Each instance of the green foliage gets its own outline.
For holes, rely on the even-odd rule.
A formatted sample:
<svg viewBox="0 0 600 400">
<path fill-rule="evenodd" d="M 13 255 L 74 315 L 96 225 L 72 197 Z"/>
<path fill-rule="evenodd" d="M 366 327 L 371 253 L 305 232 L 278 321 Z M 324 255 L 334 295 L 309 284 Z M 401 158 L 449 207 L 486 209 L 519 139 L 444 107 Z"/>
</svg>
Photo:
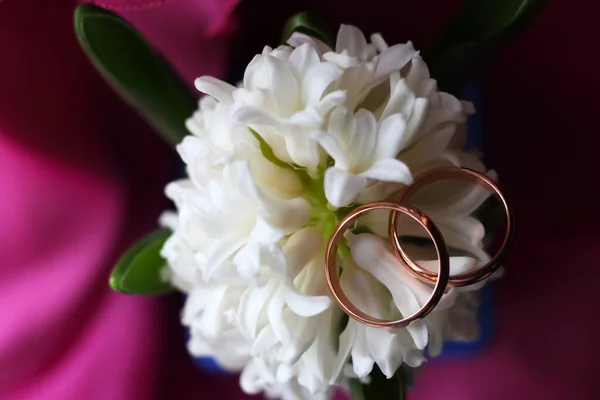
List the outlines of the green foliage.
<svg viewBox="0 0 600 400">
<path fill-rule="evenodd" d="M 171 233 L 168 229 L 159 229 L 146 236 L 133 245 L 120 259 L 114 268 L 109 280 L 109 283 L 112 289 L 118 292 L 130 294 L 147 295 L 168 293 L 173 290 L 169 282 L 164 280 L 161 273 L 166 266 L 165 260 L 160 255 L 160 250 Z"/>
<path fill-rule="evenodd" d="M 116 14 L 98 7 L 87 4 L 81 4 L 76 9 L 74 19 L 76 35 L 83 49 L 99 72 L 124 100 L 134 108 L 171 144 L 178 144 L 187 133 L 184 121 L 191 116 L 197 106 L 197 100 L 193 93 L 182 81 L 178 74 L 164 59 L 140 34 L 137 30 Z"/>
</svg>

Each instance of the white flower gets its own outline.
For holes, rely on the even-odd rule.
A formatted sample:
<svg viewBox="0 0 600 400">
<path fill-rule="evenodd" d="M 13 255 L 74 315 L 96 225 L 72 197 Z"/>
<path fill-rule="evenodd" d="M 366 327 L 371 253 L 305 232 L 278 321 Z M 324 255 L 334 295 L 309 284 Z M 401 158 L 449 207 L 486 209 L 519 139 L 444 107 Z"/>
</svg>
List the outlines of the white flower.
<svg viewBox="0 0 600 400">
<path fill-rule="evenodd" d="M 220 81 L 205 77 L 196 79 L 196 88 L 211 95 L 218 95 L 221 102 L 234 102 L 235 108 L 234 119 L 254 128 L 272 148 L 278 158 L 284 162 L 293 163 L 314 170 L 320 162 L 320 154 L 317 142 L 308 135 L 323 124 L 325 116 L 335 105 L 342 104 L 347 96 L 343 91 L 326 92 L 329 87 L 342 73 L 341 69 L 331 63 L 321 61 L 315 49 L 306 44 L 291 51 L 287 48 L 273 49 L 266 46 L 262 54 L 256 56 L 248 66 L 245 72 L 243 86 L 239 89 Z"/>
<path fill-rule="evenodd" d="M 347 108 L 339 107 L 332 112 L 327 133 L 319 134 L 319 143 L 335 161 L 335 165 L 327 169 L 324 180 L 326 197 L 335 208 L 350 204 L 367 186 L 369 179 L 389 182 L 410 183 L 412 179 L 410 171 L 406 165 L 395 158 L 399 152 L 405 126 L 405 121 L 403 115 L 399 114 L 390 115 L 378 125 L 372 113 L 361 109 L 355 114 L 351 113 Z"/>
<path fill-rule="evenodd" d="M 208 95 L 200 100 L 198 111 L 185 123 L 191 134 L 176 147 L 187 168 L 188 178 L 169 183 L 165 194 L 174 201 L 177 213 L 165 213 L 160 222 L 174 231 L 160 253 L 168 261 L 170 279 L 187 297 L 181 321 L 190 331 L 189 350 L 193 355 L 214 357 L 224 368 L 241 371 L 241 384 L 246 393 L 263 393 L 288 400 L 327 399 L 334 385 L 346 385 L 349 378 L 366 378 L 375 364 L 390 378 L 403 363 L 416 367 L 422 363 L 426 346 L 430 354 L 438 354 L 446 338 L 470 340 L 476 336 L 475 312 L 477 287 L 450 289 L 433 312 L 418 324 L 390 331 L 372 329 L 350 319 L 342 329 L 344 314 L 329 296 L 324 274 L 324 250 L 329 234 L 347 209 L 357 203 L 391 199 L 416 176 L 440 165 L 454 165 L 486 170 L 477 157 L 463 152 L 456 133 L 473 109 L 470 105 L 440 91 L 411 43 L 388 46 L 380 35 L 372 35 L 370 44 L 359 29 L 344 24 L 339 31 L 335 50 L 307 35 L 293 34 L 289 46 L 267 47 L 247 66 L 242 83 L 237 87 L 210 77 L 197 78 L 195 87 Z M 351 251 L 340 255 L 341 284 L 351 301 L 374 317 L 397 319 L 415 312 L 428 300 L 431 287 L 412 278 L 386 245 L 387 223 L 375 213 L 359 221 L 358 227 L 370 229 L 370 234 L 348 234 L 341 247 Z M 450 246 L 464 250 L 475 257 L 451 257 L 451 274 L 473 269 L 487 257 L 482 245 L 483 226 L 470 215 L 487 196 L 462 186 L 434 185 L 413 198 L 437 222 Z M 419 264 L 436 271 L 437 265 L 431 252 L 406 245 Z M 423 236 L 418 227 L 406 225 L 408 235 Z"/>
</svg>

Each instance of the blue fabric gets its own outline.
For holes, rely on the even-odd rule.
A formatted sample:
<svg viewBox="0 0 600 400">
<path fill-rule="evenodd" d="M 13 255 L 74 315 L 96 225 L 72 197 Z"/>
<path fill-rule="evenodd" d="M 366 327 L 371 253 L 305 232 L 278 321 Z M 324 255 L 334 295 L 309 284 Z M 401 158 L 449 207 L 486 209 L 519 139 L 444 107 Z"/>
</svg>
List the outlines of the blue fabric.
<svg viewBox="0 0 600 400">
<path fill-rule="evenodd" d="M 493 284 L 487 284 L 481 291 L 481 305 L 478 314 L 478 319 L 480 327 L 480 336 L 478 340 L 474 342 L 463 343 L 459 342 L 449 342 L 445 343 L 443 352 L 439 357 L 433 358 L 430 361 L 454 359 L 472 356 L 477 354 L 485 348 L 493 338 L 495 327 L 494 305 Z M 467 141 L 466 146 L 469 148 L 476 148 L 482 150 L 484 141 L 483 130 L 483 115 L 482 111 L 483 101 L 483 87 L 481 79 L 473 79 L 465 88 L 460 98 L 474 103 L 477 113 L 468 120 Z"/>
</svg>

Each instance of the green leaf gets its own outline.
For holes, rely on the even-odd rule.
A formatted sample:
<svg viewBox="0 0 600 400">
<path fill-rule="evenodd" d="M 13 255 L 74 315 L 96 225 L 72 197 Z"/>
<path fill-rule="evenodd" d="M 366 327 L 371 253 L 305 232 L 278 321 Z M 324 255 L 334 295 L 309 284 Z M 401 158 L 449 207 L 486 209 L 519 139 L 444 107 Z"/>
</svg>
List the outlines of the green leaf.
<svg viewBox="0 0 600 400">
<path fill-rule="evenodd" d="M 171 144 L 179 143 L 187 133 L 184 121 L 191 116 L 197 106 L 197 98 L 183 82 L 177 73 L 130 24 L 112 12 L 87 4 L 81 4 L 76 9 L 74 19 L 76 35 L 82 47 L 101 74 L 123 99 L 140 112 L 143 117 Z"/>
<path fill-rule="evenodd" d="M 375 365 L 370 375 L 371 380 L 369 384 L 363 384 L 359 381 L 355 379 L 350 380 L 350 389 L 353 400 L 406 400 L 406 393 L 405 374 L 401 367 L 392 378 L 387 379 L 377 366 Z"/>
<path fill-rule="evenodd" d="M 324 21 L 316 14 L 304 11 L 305 12 L 300 12 L 292 16 L 285 24 L 282 34 L 281 42 L 285 44 L 294 32 L 300 32 L 320 40 L 331 47 L 334 45 L 333 36 Z"/>
<path fill-rule="evenodd" d="M 440 88 L 454 94 L 458 92 L 469 77 L 477 73 L 487 60 L 534 19 L 543 9 L 547 1 L 543 0 L 467 0 L 462 8 L 446 28 L 441 38 L 427 56 L 426 60 L 433 76 L 438 80 Z"/>
<path fill-rule="evenodd" d="M 117 263 L 109 279 L 109 284 L 113 290 L 123 293 L 144 295 L 168 293 L 173 290 L 170 284 L 161 278 L 161 271 L 166 265 L 165 261 L 159 254 L 160 250 L 171 233 L 168 229 L 161 229 L 151 233 L 140 240 L 131 247 L 121 258 Z"/>
</svg>

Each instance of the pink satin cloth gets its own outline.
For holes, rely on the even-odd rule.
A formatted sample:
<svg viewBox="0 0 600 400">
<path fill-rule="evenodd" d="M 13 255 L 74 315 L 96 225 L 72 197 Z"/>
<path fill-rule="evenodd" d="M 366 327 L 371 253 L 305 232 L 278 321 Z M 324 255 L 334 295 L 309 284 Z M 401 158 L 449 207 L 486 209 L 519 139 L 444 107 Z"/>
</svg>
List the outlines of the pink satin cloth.
<svg viewBox="0 0 600 400">
<path fill-rule="evenodd" d="M 199 399 L 244 399 L 235 377 L 210 377 L 194 368 L 185 352 L 184 337 L 178 321 L 179 298 L 139 298 L 112 293 L 106 284 L 109 271 L 122 250 L 155 226 L 159 212 L 168 206 L 162 194 L 163 185 L 176 174 L 174 155 L 129 108 L 118 99 L 97 74 L 79 48 L 72 31 L 73 1 L 4 0 L 0 5 L 0 311 L 0 400 L 96 399 L 100 400 Z M 600 399 L 600 387 L 597 382 L 600 347 L 596 302 L 598 222 L 597 197 L 585 193 L 598 175 L 596 128 L 600 123 L 596 100 L 600 85 L 587 39 L 600 36 L 592 6 L 580 0 L 550 3 L 544 15 L 500 56 L 486 75 L 486 136 L 490 165 L 497 170 L 517 213 L 517 240 L 504 282 L 499 285 L 497 338 L 488 349 L 472 359 L 426 365 L 409 395 L 409 400 Z M 223 76 L 237 23 L 234 0 L 107 0 L 98 4 L 115 9 L 134 24 L 162 51 L 190 84 L 197 75 Z M 445 2 L 444 9 L 434 15 L 428 3 L 374 0 L 350 8 L 340 1 L 294 3 L 298 9 L 308 4 L 338 22 L 355 23 L 369 32 L 381 30 L 392 42 L 412 38 L 419 47 L 426 47 L 459 1 Z M 248 35 L 260 36 L 260 28 L 281 23 L 292 6 L 247 0 L 242 8 L 256 17 Z M 575 218 L 564 211 L 585 213 L 586 218 Z"/>
</svg>

